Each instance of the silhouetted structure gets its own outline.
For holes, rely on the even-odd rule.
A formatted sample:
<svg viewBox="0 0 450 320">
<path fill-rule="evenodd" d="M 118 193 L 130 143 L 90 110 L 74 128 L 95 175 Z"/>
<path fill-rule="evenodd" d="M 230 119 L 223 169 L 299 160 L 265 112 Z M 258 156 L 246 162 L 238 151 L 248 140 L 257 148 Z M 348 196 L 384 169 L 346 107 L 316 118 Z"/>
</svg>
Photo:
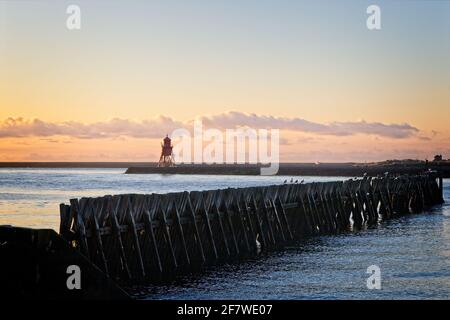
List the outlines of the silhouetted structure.
<svg viewBox="0 0 450 320">
<path fill-rule="evenodd" d="M 167 136 L 163 139 L 163 143 L 161 145 L 162 149 L 160 158 L 158 163 L 158 167 L 171 167 L 175 165 L 172 154 L 172 151 L 173 147 L 171 143 L 171 139 L 166 135 Z"/>
<path fill-rule="evenodd" d="M 443 160 L 443 156 L 441 155 L 436 155 L 435 154 L 434 159 L 433 161 L 438 162 L 438 161 L 442 161 Z"/>
<path fill-rule="evenodd" d="M 91 198 L 71 199 L 70 205 L 60 204 L 60 234 L 109 277 L 122 283 L 151 282 L 159 283 L 173 280 L 173 277 L 214 265 L 228 262 L 240 257 L 256 256 L 259 250 L 265 251 L 285 247 L 290 243 L 314 236 L 337 234 L 377 225 L 380 221 L 424 211 L 435 205 L 443 203 L 443 180 L 436 171 L 418 175 L 366 177 L 332 182 L 317 182 L 304 184 L 290 183 L 267 186 L 158 194 L 126 194 Z"/>
</svg>

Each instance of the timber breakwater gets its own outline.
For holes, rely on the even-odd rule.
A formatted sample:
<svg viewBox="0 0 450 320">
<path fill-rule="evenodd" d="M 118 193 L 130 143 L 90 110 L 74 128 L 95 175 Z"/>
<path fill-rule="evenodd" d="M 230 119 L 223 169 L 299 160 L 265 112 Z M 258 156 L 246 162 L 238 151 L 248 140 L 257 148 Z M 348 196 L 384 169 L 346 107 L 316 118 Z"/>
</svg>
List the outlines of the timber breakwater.
<svg viewBox="0 0 450 320">
<path fill-rule="evenodd" d="M 89 260 L 110 279 L 122 284 L 139 283 L 158 283 L 167 281 L 178 275 L 234 260 L 256 255 L 259 250 L 272 250 L 311 236 L 335 234 L 360 228 L 364 225 L 376 225 L 381 219 L 386 220 L 407 214 L 419 213 L 428 208 L 443 203 L 443 181 L 435 172 L 415 175 L 368 177 L 343 181 L 302 184 L 287 184 L 271 186 L 162 194 L 130 194 L 90 198 L 72 199 L 69 204 L 60 204 L 61 219 L 60 234 L 77 251 Z"/>
</svg>

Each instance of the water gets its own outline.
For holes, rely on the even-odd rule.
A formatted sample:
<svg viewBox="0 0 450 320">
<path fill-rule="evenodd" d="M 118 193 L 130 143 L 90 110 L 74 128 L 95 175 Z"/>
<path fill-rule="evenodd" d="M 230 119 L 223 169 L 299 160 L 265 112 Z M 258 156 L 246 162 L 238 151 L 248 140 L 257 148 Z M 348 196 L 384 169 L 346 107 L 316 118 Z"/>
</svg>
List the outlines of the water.
<svg viewBox="0 0 450 320">
<path fill-rule="evenodd" d="M 444 180 L 444 190 L 446 203 L 423 214 L 406 216 L 382 223 L 377 227 L 350 234 L 312 238 L 277 252 L 270 253 L 255 259 L 213 268 L 201 274 L 185 277 L 168 286 L 136 288 L 134 293 L 137 297 L 147 299 L 360 299 L 450 299 L 450 195 L 450 180 Z M 134 175 L 123 175 L 124 169 L 0 169 L 0 224 L 58 229 L 59 218 L 58 205 L 74 197 L 97 196 L 108 194 L 166 192 L 250 186 L 282 183 L 287 177 L 192 176 Z M 381 268 L 381 290 L 370 290 L 366 288 L 367 268 L 375 264 Z M 307 181 L 326 181 L 339 179 L 332 177 L 301 177 Z"/>
<path fill-rule="evenodd" d="M 143 175 L 125 175 L 126 168 L 120 169 L 38 169 L 34 168 L 26 169 L 12 169 L 0 168 L 0 224 L 8 224 L 20 226 L 39 228 L 51 228 L 59 231 L 59 203 L 69 203 L 70 198 L 78 198 L 90 196 L 98 196 L 131 193 L 164 193 L 181 191 L 204 190 L 232 187 L 241 187 L 276 184 L 280 184 L 293 177 L 261 176 L 248 176 L 164 175 L 155 174 Z M 336 178 L 324 177 L 308 177 L 302 178 L 306 182 L 313 181 L 325 181 L 336 180 Z"/>
</svg>

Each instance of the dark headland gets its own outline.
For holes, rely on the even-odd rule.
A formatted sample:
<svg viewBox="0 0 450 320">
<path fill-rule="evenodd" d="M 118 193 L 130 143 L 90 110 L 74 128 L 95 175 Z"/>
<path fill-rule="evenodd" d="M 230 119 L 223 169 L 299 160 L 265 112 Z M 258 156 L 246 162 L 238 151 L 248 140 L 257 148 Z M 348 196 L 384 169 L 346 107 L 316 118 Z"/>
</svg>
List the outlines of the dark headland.
<svg viewBox="0 0 450 320">
<path fill-rule="evenodd" d="M 133 166 L 143 166 L 156 165 L 156 163 L 144 162 L 0 162 L 0 168 L 127 168 Z"/>
</svg>

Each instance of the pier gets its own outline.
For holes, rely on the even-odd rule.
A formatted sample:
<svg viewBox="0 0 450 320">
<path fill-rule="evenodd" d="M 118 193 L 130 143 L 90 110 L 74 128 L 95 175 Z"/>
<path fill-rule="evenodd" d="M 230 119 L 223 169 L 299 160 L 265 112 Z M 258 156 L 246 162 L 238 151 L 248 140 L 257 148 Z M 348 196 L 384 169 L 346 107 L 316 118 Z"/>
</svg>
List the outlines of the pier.
<svg viewBox="0 0 450 320">
<path fill-rule="evenodd" d="M 279 168 L 276 174 L 280 176 L 331 176 L 354 177 L 360 177 L 366 174 L 370 176 L 382 175 L 388 172 L 399 174 L 417 175 L 430 170 L 439 172 L 442 177 L 446 178 L 450 178 L 450 162 L 428 162 L 423 161 L 405 162 L 399 162 L 389 162 L 373 164 L 355 163 L 280 163 Z M 130 174 L 167 174 L 210 175 L 261 175 L 261 168 L 267 167 L 267 165 L 255 164 L 181 164 L 169 166 L 159 166 L 156 164 L 138 164 L 128 167 L 125 173 Z"/>
<path fill-rule="evenodd" d="M 343 181 L 301 184 L 285 184 L 257 187 L 142 195 L 138 194 L 110 195 L 94 198 L 71 199 L 69 204 L 60 204 L 61 225 L 59 234 L 110 278 L 120 283 L 158 283 L 170 280 L 178 275 L 246 257 L 256 255 L 258 251 L 281 248 L 293 242 L 312 236 L 336 234 L 349 231 L 407 214 L 419 213 L 430 207 L 443 203 L 443 180 L 435 171 L 424 174 L 391 176 L 367 177 Z"/>
</svg>

